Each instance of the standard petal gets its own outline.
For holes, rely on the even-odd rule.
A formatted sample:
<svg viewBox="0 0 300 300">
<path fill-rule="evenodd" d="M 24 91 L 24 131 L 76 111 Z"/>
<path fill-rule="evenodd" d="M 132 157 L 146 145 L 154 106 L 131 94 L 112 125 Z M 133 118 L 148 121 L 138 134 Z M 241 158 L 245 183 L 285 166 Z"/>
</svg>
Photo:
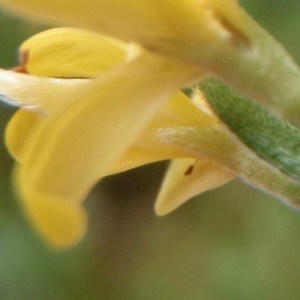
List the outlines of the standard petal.
<svg viewBox="0 0 300 300">
<path fill-rule="evenodd" d="M 21 65 L 14 69 L 16 70 L 40 76 L 70 78 L 84 78 L 97 77 L 102 73 L 125 61 L 126 57 L 126 48 L 127 44 L 118 40 L 108 38 L 91 32 L 73 28 L 56 28 L 45 31 L 33 36 L 22 44 L 20 50 Z"/>
<path fill-rule="evenodd" d="M 99 79 L 95 80 L 74 95 L 72 101 L 66 103 L 65 107 L 48 116 L 47 120 L 31 135 L 22 154 L 24 163 L 17 168 L 16 172 L 18 188 L 24 200 L 25 210 L 30 211 L 26 207 L 32 205 L 36 206 L 36 201 L 52 200 L 58 203 L 55 199 L 63 199 L 62 203 L 68 202 L 78 205 L 83 199 L 98 179 L 107 173 L 109 167 L 135 140 L 160 107 L 180 85 L 187 83 L 199 75 L 198 70 L 192 69 L 180 64 L 176 64 L 150 56 L 145 56 L 122 66 Z M 43 226 L 51 226 L 51 228 L 41 228 L 50 242 L 56 245 L 51 236 L 58 236 L 55 232 L 59 227 L 55 222 L 46 224 L 35 221 L 36 215 L 31 215 L 34 224 L 39 224 Z M 66 236 L 69 245 L 73 244 L 70 237 Z M 54 233 L 49 236 L 50 232 Z"/>
<path fill-rule="evenodd" d="M 33 0 L 0 0 L 1 4 L 18 12 L 26 13 L 29 18 L 36 17 L 42 20 L 49 19 L 91 29 L 102 32 L 108 35 L 114 35 L 126 39 L 132 40 L 133 36 L 155 33 L 160 33 L 164 36 L 170 36 L 170 29 L 166 27 L 163 20 L 160 16 L 160 12 L 156 10 L 157 1 L 144 0 L 138 1 L 133 0 L 119 1 L 95 0 L 49 0 L 45 1 Z M 172 9 L 171 1 L 161 1 L 165 11 L 169 10 L 169 13 L 172 14 L 171 7 Z M 173 2 L 177 3 L 178 8 L 185 6 L 178 0 Z M 193 2 L 189 0 L 187 2 Z"/>
<path fill-rule="evenodd" d="M 164 215 L 169 213 L 193 197 L 204 192 L 218 187 L 223 185 L 234 178 L 236 175 L 232 170 L 208 160 L 197 160 L 189 158 L 180 158 L 172 161 L 171 165 L 170 165 L 160 190 L 155 206 L 155 210 L 158 215 Z"/>
<path fill-rule="evenodd" d="M 43 21 L 48 19 L 85 28 L 124 40 L 137 42 L 151 50 L 159 52 L 161 47 L 177 53 L 182 50 L 185 52 L 184 56 L 188 56 L 188 52 L 200 50 L 205 39 L 213 40 L 214 36 L 229 39 L 235 33 L 234 24 L 236 20 L 241 18 L 237 12 L 239 8 L 236 0 L 228 0 L 225 2 L 222 0 L 162 0 L 158 1 L 154 0 L 142 0 L 138 1 L 134 0 L 115 1 L 99 0 L 49 0 L 45 1 L 33 0 L 0 0 L 0 3 L 18 12 L 21 12 L 31 18 L 36 17 Z"/>
</svg>

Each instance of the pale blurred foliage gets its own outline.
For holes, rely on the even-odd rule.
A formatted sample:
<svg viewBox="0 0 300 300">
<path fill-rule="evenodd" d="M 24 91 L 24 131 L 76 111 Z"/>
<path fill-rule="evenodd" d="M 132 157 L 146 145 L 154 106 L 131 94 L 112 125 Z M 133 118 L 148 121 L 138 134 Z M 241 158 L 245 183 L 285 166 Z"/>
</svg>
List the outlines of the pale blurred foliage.
<svg viewBox="0 0 300 300">
<path fill-rule="evenodd" d="M 159 218 L 154 215 L 153 204 L 166 164 L 164 163 L 153 165 L 105 179 L 94 189 L 86 203 L 91 219 L 89 234 L 77 247 L 62 254 L 46 247 L 24 219 L 10 185 L 10 175 L 12 168 L 12 161 L 6 151 L 1 138 L 0 147 L 0 300 L 55 299 L 104 299 L 179 300 L 183 299 L 196 300 L 300 299 L 299 278 L 300 270 L 300 214 L 273 198 L 265 195 L 238 181 L 198 197 L 167 217 Z M 296 60 L 300 62 L 300 37 L 298 33 L 300 10 L 300 3 L 293 0 L 278 1 L 266 0 L 243 0 L 242 5 L 290 51 Z M 17 44 L 42 28 L 29 24 L 25 24 L 5 15 L 0 15 L 0 66 L 7 67 L 16 65 Z M 0 108 L 0 130 L 3 137 L 5 125 L 14 110 L 3 105 Z"/>
</svg>

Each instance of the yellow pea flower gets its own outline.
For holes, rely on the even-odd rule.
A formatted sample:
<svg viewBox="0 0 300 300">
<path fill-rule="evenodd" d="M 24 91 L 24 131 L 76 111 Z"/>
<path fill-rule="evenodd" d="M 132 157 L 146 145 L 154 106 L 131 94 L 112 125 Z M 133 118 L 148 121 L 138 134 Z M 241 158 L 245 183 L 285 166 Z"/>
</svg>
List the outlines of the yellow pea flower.
<svg viewBox="0 0 300 300">
<path fill-rule="evenodd" d="M 83 29 L 60 28 L 40 33 L 21 44 L 20 65 L 10 71 L 0 69 L 0 94 L 2 100 L 20 107 L 9 123 L 6 132 L 7 147 L 17 162 L 14 174 L 14 183 L 25 212 L 39 233 L 54 247 L 67 248 L 79 241 L 86 231 L 87 217 L 82 202 L 92 188 L 102 177 L 160 160 L 172 160 L 155 204 L 157 215 L 167 214 L 195 195 L 224 184 L 238 174 L 251 183 L 294 204 L 299 202 L 299 187 L 297 168 L 282 164 L 293 161 L 298 157 L 293 143 L 286 143 L 280 136 L 298 136 L 298 130 L 247 98 L 253 98 L 291 120 L 299 120 L 300 70 L 283 48 L 245 13 L 235 0 L 125 0 L 121 1 L 93 0 L 0 0 L 0 5 L 26 17 L 58 22 Z M 217 112 L 235 135 L 217 119 L 199 90 L 195 90 L 190 98 L 180 91 L 194 85 L 210 75 L 224 80 L 248 97 L 243 98 L 230 91 L 215 94 L 217 102 L 209 98 L 215 110 L 216 104 L 232 103 L 226 107 L 226 118 Z M 241 131 L 236 121 L 245 116 L 244 107 L 251 116 Z M 264 143 L 265 136 L 276 134 L 273 140 Z M 277 152 L 267 151 L 266 145 L 273 145 Z M 249 136 L 249 126 L 255 130 L 256 136 Z M 279 153 L 284 154 L 284 159 L 276 160 Z M 233 114 L 231 108 L 239 108 Z"/>
<path fill-rule="evenodd" d="M 22 107 L 11 119 L 6 132 L 6 144 L 18 163 L 14 174 L 17 190 L 25 211 L 32 223 L 46 240 L 55 247 L 62 248 L 70 246 L 80 240 L 86 229 L 87 219 L 81 204 L 89 191 L 98 180 L 105 176 L 159 160 L 174 159 L 170 167 L 156 203 L 156 212 L 160 215 L 168 213 L 196 194 L 224 184 L 235 176 L 235 172 L 213 159 L 221 155 L 231 155 L 235 148 L 235 142 L 200 99 L 191 100 L 177 89 L 203 77 L 203 71 L 190 65 L 153 55 L 124 42 L 108 38 L 82 30 L 69 28 L 58 28 L 41 33 L 24 42 L 21 48 L 21 64 L 13 71 L 0 70 L 0 91 L 8 101 Z M 166 138 L 166 132 L 176 132 L 176 127 L 193 129 L 203 142 L 196 151 L 185 144 L 178 146 L 168 142 Z M 184 174 L 194 164 L 194 169 L 191 175 Z"/>
<path fill-rule="evenodd" d="M 224 17 L 228 11 L 235 12 L 237 6 L 236 1 L 199 1 L 194 0 L 132 1 L 75 0 L 71 1 L 0 0 L 1 4 L 17 11 L 26 11 L 29 15 L 44 17 L 90 29 L 95 32 L 69 28 L 60 28 L 40 33 L 22 44 L 20 51 L 21 63 L 12 71 L 0 70 L 0 92 L 6 101 L 21 107 L 11 120 L 7 128 L 6 141 L 8 148 L 17 161 L 14 179 L 25 212 L 35 227 L 50 244 L 58 248 L 66 248 L 78 242 L 86 231 L 87 219 L 82 202 L 96 182 L 105 176 L 159 160 L 173 159 L 155 205 L 156 212 L 160 215 L 168 213 L 195 195 L 224 184 L 235 177 L 236 173 L 225 162 L 224 157 L 233 155 L 236 150 L 236 140 L 211 112 L 199 95 L 191 100 L 178 90 L 202 80 L 206 74 L 203 68 L 193 62 L 193 52 L 205 39 L 212 43 L 218 43 L 220 39 L 230 40 L 234 44 L 244 40 L 242 35 Z M 196 137 L 199 146 L 195 147 L 180 139 L 182 135 Z M 177 142 L 172 144 L 174 136 Z"/>
</svg>

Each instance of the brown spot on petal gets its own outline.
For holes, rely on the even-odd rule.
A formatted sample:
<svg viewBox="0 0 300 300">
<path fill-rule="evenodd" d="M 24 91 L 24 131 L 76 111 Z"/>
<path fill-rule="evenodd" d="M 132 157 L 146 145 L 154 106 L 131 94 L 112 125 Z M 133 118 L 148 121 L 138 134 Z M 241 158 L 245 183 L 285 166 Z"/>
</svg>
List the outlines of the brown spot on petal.
<svg viewBox="0 0 300 300">
<path fill-rule="evenodd" d="M 184 173 L 185 176 L 189 176 L 192 175 L 193 172 L 196 165 L 198 161 L 199 160 L 195 160 L 194 164 L 190 165 Z"/>
<path fill-rule="evenodd" d="M 185 176 L 188 176 L 192 174 L 194 169 L 194 165 L 190 165 L 186 171 L 184 173 Z"/>
<path fill-rule="evenodd" d="M 20 64 L 12 69 L 14 71 L 20 73 L 28 73 L 27 68 L 26 70 L 26 65 L 28 61 L 29 57 L 29 51 L 27 50 L 22 50 L 19 55 L 19 58 Z"/>
</svg>

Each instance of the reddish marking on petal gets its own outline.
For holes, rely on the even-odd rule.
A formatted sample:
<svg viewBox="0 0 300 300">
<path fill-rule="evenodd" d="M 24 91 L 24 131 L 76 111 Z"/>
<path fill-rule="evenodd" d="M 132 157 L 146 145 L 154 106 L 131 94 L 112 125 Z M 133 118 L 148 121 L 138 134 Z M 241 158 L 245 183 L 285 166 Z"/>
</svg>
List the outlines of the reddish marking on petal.
<svg viewBox="0 0 300 300">
<path fill-rule="evenodd" d="M 198 159 L 196 159 L 194 163 L 195 164 L 190 165 L 184 173 L 185 176 L 189 176 L 192 175 L 193 172 L 198 161 Z"/>
<path fill-rule="evenodd" d="M 184 173 L 185 176 L 188 176 L 192 174 L 194 169 L 194 165 L 189 166 L 188 168 Z"/>
<path fill-rule="evenodd" d="M 28 73 L 27 68 L 26 70 L 26 65 L 28 61 L 29 57 L 29 51 L 26 50 L 24 51 L 25 50 L 21 51 L 19 56 L 20 64 L 12 69 L 14 71 L 20 73 Z"/>
</svg>

